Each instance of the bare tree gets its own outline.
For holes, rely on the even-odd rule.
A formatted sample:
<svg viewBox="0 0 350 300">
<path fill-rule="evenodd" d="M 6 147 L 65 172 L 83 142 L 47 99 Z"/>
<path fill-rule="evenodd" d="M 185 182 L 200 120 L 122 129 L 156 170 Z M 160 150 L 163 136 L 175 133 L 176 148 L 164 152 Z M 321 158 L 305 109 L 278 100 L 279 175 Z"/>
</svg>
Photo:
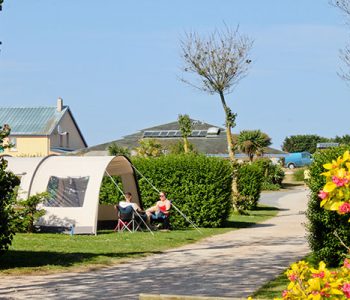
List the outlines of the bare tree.
<svg viewBox="0 0 350 300">
<path fill-rule="evenodd" d="M 206 37 L 201 37 L 196 32 L 187 33 L 185 39 L 181 40 L 182 57 L 184 62 L 184 66 L 183 70 L 188 73 L 192 73 L 196 75 L 198 80 L 193 80 L 181 79 L 186 83 L 201 90 L 210 94 L 219 94 L 221 103 L 225 113 L 225 117 L 226 133 L 228 145 L 228 152 L 231 160 L 234 161 L 234 150 L 231 130 L 235 125 L 236 114 L 232 112 L 226 102 L 225 95 L 232 92 L 234 88 L 243 77 L 246 76 L 251 61 L 248 56 L 252 46 L 252 40 L 245 36 L 239 35 L 238 28 L 233 30 L 227 27 L 222 31 L 216 30 L 211 34 Z"/>
<path fill-rule="evenodd" d="M 216 30 L 207 36 L 203 37 L 194 32 L 187 33 L 181 41 L 181 54 L 184 64 L 183 72 L 194 74 L 196 78 L 186 79 L 181 79 L 186 83 L 202 91 L 212 94 L 218 94 L 225 114 L 225 120 L 227 143 L 229 156 L 232 163 L 236 162 L 234 154 L 234 143 L 231 130 L 235 125 L 236 114 L 230 109 L 226 102 L 225 95 L 230 94 L 242 78 L 246 76 L 251 60 L 249 57 L 253 42 L 249 37 L 239 34 L 238 28 L 232 29 L 226 26 L 224 30 Z M 235 199 L 237 200 L 238 194 L 237 183 L 235 173 L 232 185 L 233 201 L 235 209 Z"/>
<path fill-rule="evenodd" d="M 347 69 L 341 68 L 339 73 L 338 74 L 341 78 L 348 82 L 350 82 L 350 47 L 348 44 L 344 49 L 340 50 L 340 57 L 346 65 Z M 330 0 L 330 4 L 338 8 L 344 13 L 347 18 L 350 18 L 350 0 Z M 350 26 L 349 21 L 348 19 L 347 25 Z"/>
</svg>

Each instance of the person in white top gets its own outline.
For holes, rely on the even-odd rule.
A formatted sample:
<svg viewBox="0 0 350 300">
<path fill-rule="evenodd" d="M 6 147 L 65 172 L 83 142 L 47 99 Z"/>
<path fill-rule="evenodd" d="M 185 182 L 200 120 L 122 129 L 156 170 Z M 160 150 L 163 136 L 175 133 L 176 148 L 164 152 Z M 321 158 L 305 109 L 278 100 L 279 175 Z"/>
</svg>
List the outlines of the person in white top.
<svg viewBox="0 0 350 300">
<path fill-rule="evenodd" d="M 123 200 L 119 202 L 118 206 L 125 208 L 129 206 L 132 206 L 135 211 L 139 212 L 143 212 L 141 208 L 137 204 L 132 202 L 132 194 L 130 192 L 126 192 L 125 195 L 125 201 Z M 114 207 L 117 208 L 117 206 Z"/>
</svg>

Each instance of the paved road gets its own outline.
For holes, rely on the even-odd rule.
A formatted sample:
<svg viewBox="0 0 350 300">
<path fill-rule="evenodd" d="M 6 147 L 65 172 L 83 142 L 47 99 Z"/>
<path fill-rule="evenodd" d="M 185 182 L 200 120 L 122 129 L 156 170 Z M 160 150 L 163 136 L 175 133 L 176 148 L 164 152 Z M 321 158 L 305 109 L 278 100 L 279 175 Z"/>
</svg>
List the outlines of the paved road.
<svg viewBox="0 0 350 300">
<path fill-rule="evenodd" d="M 263 284 L 274 277 L 287 267 L 290 263 L 303 257 L 308 251 L 303 224 L 305 217 L 303 213 L 306 209 L 307 197 L 307 192 L 303 190 L 298 191 L 269 193 L 263 194 L 261 202 L 278 206 L 281 210 L 277 217 L 252 227 L 235 231 L 205 239 L 198 243 L 167 251 L 156 255 L 92 272 L 50 275 L 44 276 L 0 277 L 0 299 L 138 299 L 139 293 L 147 293 L 236 297 L 246 297 Z"/>
</svg>

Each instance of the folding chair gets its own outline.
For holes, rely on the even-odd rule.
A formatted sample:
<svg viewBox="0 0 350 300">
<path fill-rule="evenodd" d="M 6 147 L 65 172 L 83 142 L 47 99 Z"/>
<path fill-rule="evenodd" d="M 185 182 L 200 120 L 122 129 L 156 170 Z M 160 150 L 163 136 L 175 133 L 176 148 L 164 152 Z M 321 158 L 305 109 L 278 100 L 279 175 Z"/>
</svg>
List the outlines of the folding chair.
<svg viewBox="0 0 350 300">
<path fill-rule="evenodd" d="M 141 221 L 138 217 L 133 208 L 131 205 L 124 208 L 119 206 L 117 206 L 118 214 L 118 220 L 117 225 L 114 230 L 115 231 L 122 232 L 126 230 L 130 232 L 134 232 L 138 230 L 139 229 L 141 225 Z"/>
<path fill-rule="evenodd" d="M 156 214 L 152 214 L 150 218 L 151 223 L 161 223 L 163 228 L 169 230 L 171 226 L 170 225 L 170 210 L 172 206 L 171 204 L 169 211 L 168 209 L 166 212 L 166 213 L 161 212 Z"/>
</svg>

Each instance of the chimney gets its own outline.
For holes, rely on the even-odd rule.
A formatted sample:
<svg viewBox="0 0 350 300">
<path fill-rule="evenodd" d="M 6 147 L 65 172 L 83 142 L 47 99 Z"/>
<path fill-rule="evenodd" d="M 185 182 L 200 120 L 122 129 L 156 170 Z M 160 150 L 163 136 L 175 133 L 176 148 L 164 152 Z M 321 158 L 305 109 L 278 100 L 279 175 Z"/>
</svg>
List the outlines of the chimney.
<svg viewBox="0 0 350 300">
<path fill-rule="evenodd" d="M 60 112 L 62 111 L 63 107 L 63 99 L 59 97 L 57 100 L 57 111 Z"/>
</svg>

